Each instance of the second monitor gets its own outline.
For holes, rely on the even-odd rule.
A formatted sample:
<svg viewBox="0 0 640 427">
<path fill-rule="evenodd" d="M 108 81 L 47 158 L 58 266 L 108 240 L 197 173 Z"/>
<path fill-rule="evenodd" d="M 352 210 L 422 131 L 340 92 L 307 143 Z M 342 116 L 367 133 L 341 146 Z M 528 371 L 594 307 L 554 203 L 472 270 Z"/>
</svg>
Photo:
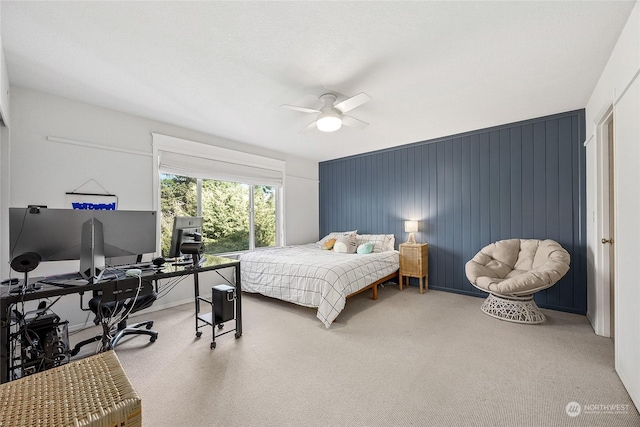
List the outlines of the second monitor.
<svg viewBox="0 0 640 427">
<path fill-rule="evenodd" d="M 199 261 L 199 257 L 204 253 L 204 245 L 202 241 L 202 237 L 203 217 L 176 216 L 174 219 L 171 242 L 168 255 L 169 258 L 181 258 L 190 259 L 193 254 L 194 265 Z"/>
</svg>

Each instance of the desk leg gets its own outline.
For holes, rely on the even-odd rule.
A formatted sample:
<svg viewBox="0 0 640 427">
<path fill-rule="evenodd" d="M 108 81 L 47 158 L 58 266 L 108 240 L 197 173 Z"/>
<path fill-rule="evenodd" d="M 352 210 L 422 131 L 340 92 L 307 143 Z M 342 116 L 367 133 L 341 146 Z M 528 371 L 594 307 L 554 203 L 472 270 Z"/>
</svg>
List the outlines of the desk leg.
<svg viewBox="0 0 640 427">
<path fill-rule="evenodd" d="M 197 271 L 194 271 L 193 275 L 194 277 L 194 283 L 195 305 L 195 326 L 196 336 L 199 336 L 198 333 L 199 332 L 198 327 L 198 316 L 200 311 L 199 290 L 199 276 Z"/>
<path fill-rule="evenodd" d="M 242 318 L 241 295 L 242 295 L 241 288 L 241 269 L 239 264 L 235 266 L 235 274 L 236 296 L 236 332 L 235 337 L 238 338 L 242 335 Z"/>
<path fill-rule="evenodd" d="M 10 306 L 4 298 L 0 298 L 0 384 L 5 383 L 9 381 L 10 359 L 9 337 L 10 333 Z"/>
</svg>

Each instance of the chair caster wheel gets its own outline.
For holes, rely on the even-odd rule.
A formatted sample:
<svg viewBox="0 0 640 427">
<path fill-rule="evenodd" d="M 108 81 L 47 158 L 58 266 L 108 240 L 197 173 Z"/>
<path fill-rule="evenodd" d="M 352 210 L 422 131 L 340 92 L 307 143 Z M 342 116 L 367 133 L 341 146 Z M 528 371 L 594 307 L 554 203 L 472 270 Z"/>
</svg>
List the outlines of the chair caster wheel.
<svg viewBox="0 0 640 427">
<path fill-rule="evenodd" d="M 152 328 L 153 326 L 153 321 L 149 322 L 146 326 L 146 330 L 147 328 L 148 330 Z"/>
<path fill-rule="evenodd" d="M 215 349 L 216 347 L 216 342 L 212 342 L 210 345 L 211 350 L 212 349 Z"/>
<path fill-rule="evenodd" d="M 157 336 L 154 336 L 150 337 L 150 342 L 155 342 L 157 340 Z"/>
<path fill-rule="evenodd" d="M 197 331 L 196 333 L 196 337 L 199 338 L 202 336 L 202 332 L 201 331 Z"/>
<path fill-rule="evenodd" d="M 220 329 L 218 330 L 223 329 L 224 325 L 225 324 L 220 323 L 222 324 L 218 324 L 218 329 Z"/>
<path fill-rule="evenodd" d="M 235 333 L 235 338 L 237 339 L 241 337 L 241 334 L 237 333 Z"/>
</svg>

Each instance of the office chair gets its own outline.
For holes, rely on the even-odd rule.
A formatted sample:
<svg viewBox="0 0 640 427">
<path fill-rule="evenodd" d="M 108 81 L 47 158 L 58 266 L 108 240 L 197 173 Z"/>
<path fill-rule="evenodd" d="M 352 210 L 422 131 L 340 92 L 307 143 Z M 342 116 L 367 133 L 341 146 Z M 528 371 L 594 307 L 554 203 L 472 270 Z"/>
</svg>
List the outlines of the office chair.
<svg viewBox="0 0 640 427">
<path fill-rule="evenodd" d="M 127 326 L 128 315 L 150 307 L 158 297 L 152 284 L 144 281 L 140 284 L 142 288 L 136 298 L 137 286 L 124 289 L 117 282 L 113 282 L 113 287 L 100 291 L 94 291 L 93 297 L 88 304 L 89 310 L 95 313 L 94 324 L 103 326 L 103 334 L 97 335 L 89 339 L 79 342 L 73 349 L 70 354 L 74 356 L 79 353 L 82 346 L 103 340 L 101 351 L 105 351 L 114 348 L 125 335 L 150 335 L 150 342 L 155 342 L 158 336 L 157 332 L 151 330 L 154 321 L 143 321 Z M 118 320 L 117 326 L 110 326 L 110 322 L 118 316 L 125 316 Z"/>
</svg>

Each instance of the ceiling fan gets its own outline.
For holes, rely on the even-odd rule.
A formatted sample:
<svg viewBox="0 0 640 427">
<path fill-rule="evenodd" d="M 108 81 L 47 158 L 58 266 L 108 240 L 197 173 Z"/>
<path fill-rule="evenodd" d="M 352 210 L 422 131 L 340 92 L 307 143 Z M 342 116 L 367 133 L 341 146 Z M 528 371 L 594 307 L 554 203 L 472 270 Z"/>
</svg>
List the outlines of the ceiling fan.
<svg viewBox="0 0 640 427">
<path fill-rule="evenodd" d="M 360 128 L 365 128 L 369 124 L 365 122 L 350 116 L 343 114 L 363 104 L 372 98 L 363 92 L 335 104 L 337 98 L 335 94 L 328 93 L 319 97 L 324 104 L 319 110 L 285 104 L 281 106 L 306 113 L 312 113 L 317 114 L 317 119 L 300 131 L 303 132 L 315 127 L 319 130 L 325 132 L 332 132 L 338 130 L 343 125 Z"/>
</svg>

